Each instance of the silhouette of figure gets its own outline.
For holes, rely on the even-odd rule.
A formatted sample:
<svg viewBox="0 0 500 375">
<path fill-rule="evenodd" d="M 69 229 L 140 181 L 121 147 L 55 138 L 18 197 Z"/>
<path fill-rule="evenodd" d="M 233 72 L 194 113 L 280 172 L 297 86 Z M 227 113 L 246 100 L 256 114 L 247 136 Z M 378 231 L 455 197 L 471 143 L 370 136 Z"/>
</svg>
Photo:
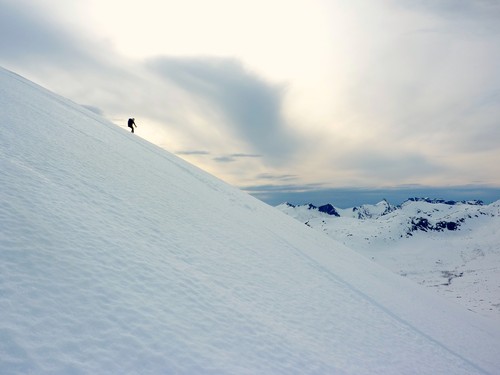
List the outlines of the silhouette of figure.
<svg viewBox="0 0 500 375">
<path fill-rule="evenodd" d="M 129 118 L 128 123 L 128 127 L 132 128 L 131 129 L 131 132 L 134 133 L 134 126 L 137 127 L 137 125 L 135 123 L 135 119 L 133 118 Z"/>
</svg>

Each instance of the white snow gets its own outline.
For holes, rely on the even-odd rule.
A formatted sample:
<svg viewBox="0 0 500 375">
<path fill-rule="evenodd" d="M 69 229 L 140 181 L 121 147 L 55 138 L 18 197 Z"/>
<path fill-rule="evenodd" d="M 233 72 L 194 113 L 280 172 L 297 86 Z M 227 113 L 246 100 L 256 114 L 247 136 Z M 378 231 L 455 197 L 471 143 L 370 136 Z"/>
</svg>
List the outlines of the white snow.
<svg viewBox="0 0 500 375">
<path fill-rule="evenodd" d="M 495 322 L 478 316 L 381 267 L 326 236 L 319 235 L 306 226 L 85 109 L 0 68 L 0 337 L 0 370 L 1 374 L 123 373 L 160 374 L 498 374 L 500 367 L 500 329 Z"/>
</svg>

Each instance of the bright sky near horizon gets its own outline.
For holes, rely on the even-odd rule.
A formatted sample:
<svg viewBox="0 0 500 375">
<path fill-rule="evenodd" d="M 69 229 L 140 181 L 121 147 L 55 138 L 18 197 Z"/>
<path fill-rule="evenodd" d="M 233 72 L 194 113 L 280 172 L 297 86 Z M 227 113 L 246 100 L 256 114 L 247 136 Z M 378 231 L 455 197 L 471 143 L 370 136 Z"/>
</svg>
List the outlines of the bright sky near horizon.
<svg viewBox="0 0 500 375">
<path fill-rule="evenodd" d="M 0 64 L 58 93 L 103 114 L 121 127 L 129 116 L 135 117 L 139 126 L 137 134 L 229 182 L 252 192 L 295 191 L 346 187 L 392 187 L 414 185 L 440 187 L 472 185 L 500 187 L 500 29 L 500 0 L 435 0 L 431 1 L 387 0 L 211 0 L 159 1 L 77 0 L 0 0 Z"/>
</svg>

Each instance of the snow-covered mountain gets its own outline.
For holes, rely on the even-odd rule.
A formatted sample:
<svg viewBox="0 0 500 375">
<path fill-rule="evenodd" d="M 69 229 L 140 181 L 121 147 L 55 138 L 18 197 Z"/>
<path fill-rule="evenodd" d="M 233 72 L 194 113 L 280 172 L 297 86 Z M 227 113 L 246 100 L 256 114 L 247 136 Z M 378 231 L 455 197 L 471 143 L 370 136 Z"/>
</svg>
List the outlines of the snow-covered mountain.
<svg viewBox="0 0 500 375">
<path fill-rule="evenodd" d="M 0 369 L 2 374 L 106 373 L 174 374 L 495 374 L 500 368 L 500 330 L 498 324 L 451 303 L 416 284 L 390 272 L 328 237 L 319 235 L 306 226 L 85 109 L 10 72 L 0 69 L 0 332 Z"/>
<path fill-rule="evenodd" d="M 482 215 L 491 216 L 498 216 L 498 208 L 500 201 L 485 207 L 482 201 L 467 201 L 459 202 L 425 198 L 410 198 L 401 205 L 395 206 L 384 200 L 375 205 L 366 204 L 356 207 L 345 209 L 340 209 L 329 203 L 318 207 L 311 204 L 297 206 L 287 202 L 277 206 L 278 209 L 302 221 L 312 219 L 327 217 L 334 217 L 353 218 L 362 220 L 371 219 L 381 221 L 385 220 L 394 224 L 398 223 L 397 227 L 399 236 L 410 236 L 416 231 L 433 231 L 456 230 L 468 219 Z"/>
<path fill-rule="evenodd" d="M 422 198 L 411 198 L 399 206 L 394 206 L 385 200 L 375 205 L 367 205 L 346 209 L 339 209 L 330 204 L 318 207 L 307 205 L 295 206 L 288 203 L 277 206 L 280 210 L 339 241 L 369 258 L 399 274 L 431 288 L 439 293 L 457 301 L 472 310 L 500 321 L 500 200 L 486 206 L 480 201 L 457 202 Z"/>
</svg>

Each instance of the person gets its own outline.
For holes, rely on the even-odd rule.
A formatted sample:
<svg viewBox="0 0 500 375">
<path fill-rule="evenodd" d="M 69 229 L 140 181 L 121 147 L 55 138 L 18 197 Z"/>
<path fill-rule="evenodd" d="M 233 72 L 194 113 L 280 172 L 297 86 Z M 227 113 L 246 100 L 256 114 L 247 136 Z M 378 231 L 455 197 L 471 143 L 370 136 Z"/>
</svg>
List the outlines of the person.
<svg viewBox="0 0 500 375">
<path fill-rule="evenodd" d="M 135 123 L 135 118 L 129 118 L 128 123 L 128 127 L 131 128 L 131 132 L 134 133 L 134 126 L 137 127 L 137 125 Z"/>
</svg>

